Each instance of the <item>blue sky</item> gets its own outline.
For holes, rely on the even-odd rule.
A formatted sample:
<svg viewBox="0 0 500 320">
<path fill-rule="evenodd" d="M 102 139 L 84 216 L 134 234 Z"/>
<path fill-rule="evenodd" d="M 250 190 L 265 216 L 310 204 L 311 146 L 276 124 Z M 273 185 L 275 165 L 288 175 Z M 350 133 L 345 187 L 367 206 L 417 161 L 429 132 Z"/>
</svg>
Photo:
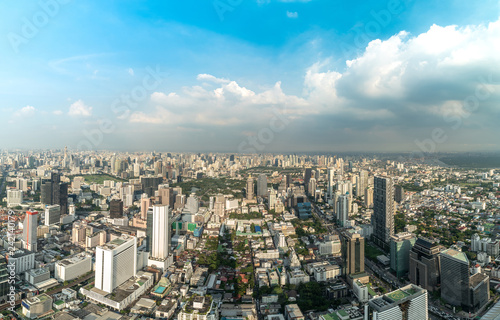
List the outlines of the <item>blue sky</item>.
<svg viewBox="0 0 500 320">
<path fill-rule="evenodd" d="M 324 0 L 111 1 L 41 0 L 0 3 L 0 134 L 8 138 L 0 140 L 0 148 L 58 148 L 66 145 L 72 149 L 86 149 L 201 151 L 411 151 L 500 150 L 498 135 L 500 74 L 499 65 L 499 1 L 338 1 Z M 118 113 L 111 107 L 134 93 L 137 99 L 127 113 Z M 282 130 L 269 129 L 270 122 L 277 113 L 284 117 Z M 161 80 L 145 89 L 143 82 L 151 79 L 151 70 L 160 70 Z M 484 85 L 488 96 L 476 96 L 481 77 L 490 81 Z M 463 105 L 476 99 L 481 103 L 469 114 Z M 442 143 L 432 138 L 436 129 L 444 130 L 446 137 Z M 248 147 L 254 137 L 260 142 Z M 103 123 L 110 124 L 108 129 L 101 128 Z"/>
</svg>

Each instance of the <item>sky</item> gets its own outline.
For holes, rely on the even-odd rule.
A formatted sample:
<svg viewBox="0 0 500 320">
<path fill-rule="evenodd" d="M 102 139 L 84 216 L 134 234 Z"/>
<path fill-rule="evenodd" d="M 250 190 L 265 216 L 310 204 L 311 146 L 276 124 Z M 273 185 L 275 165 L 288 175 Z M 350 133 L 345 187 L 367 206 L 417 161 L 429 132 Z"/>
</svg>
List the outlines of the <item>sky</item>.
<svg viewBox="0 0 500 320">
<path fill-rule="evenodd" d="M 437 0 L 433 1 L 390 0 L 385 1 L 289 0 L 127 1 L 20 0 L 0 2 L 0 148 L 57 149 L 65 146 L 73 150 L 240 152 L 397 152 L 500 151 L 500 1 Z"/>
</svg>

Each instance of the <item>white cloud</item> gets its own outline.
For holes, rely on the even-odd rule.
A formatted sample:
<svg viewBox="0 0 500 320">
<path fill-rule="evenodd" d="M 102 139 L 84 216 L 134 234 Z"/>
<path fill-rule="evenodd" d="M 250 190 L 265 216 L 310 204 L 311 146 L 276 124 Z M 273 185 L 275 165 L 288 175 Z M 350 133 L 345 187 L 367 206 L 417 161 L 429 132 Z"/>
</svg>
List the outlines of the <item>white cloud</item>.
<svg viewBox="0 0 500 320">
<path fill-rule="evenodd" d="M 288 18 L 293 18 L 291 19 L 298 18 L 298 12 L 293 12 L 287 11 L 286 14 Z"/>
<path fill-rule="evenodd" d="M 216 78 L 215 76 L 208 74 L 200 74 L 197 76 L 197 80 L 202 81 L 206 81 L 213 82 L 218 84 L 223 83 L 228 83 L 229 81 L 229 80 L 221 78 Z"/>
<path fill-rule="evenodd" d="M 83 101 L 79 100 L 75 102 L 70 106 L 68 114 L 71 116 L 76 117 L 90 117 L 92 114 L 92 107 L 85 105 Z"/>
<path fill-rule="evenodd" d="M 14 113 L 14 116 L 19 117 L 31 117 L 35 115 L 36 110 L 37 109 L 32 106 L 27 105 Z"/>
<path fill-rule="evenodd" d="M 241 135 L 245 132 L 254 132 L 266 125 L 275 110 L 279 110 L 288 119 L 301 119 L 300 123 L 310 123 L 309 130 L 315 129 L 315 124 L 323 123 L 323 129 L 340 130 L 345 134 L 355 132 L 358 137 L 365 135 L 387 139 L 404 139 L 405 133 L 411 146 L 417 134 L 429 135 L 429 127 L 449 125 L 443 115 L 463 115 L 466 111 L 463 105 L 463 100 L 474 93 L 482 78 L 496 83 L 485 86 L 485 90 L 491 93 L 490 99 L 481 101 L 481 107 L 470 117 L 462 119 L 480 128 L 484 122 L 491 122 L 500 115 L 498 108 L 500 101 L 500 20 L 486 25 L 460 27 L 454 26 L 443 27 L 434 25 L 422 34 L 412 36 L 404 30 L 386 40 L 375 39 L 369 43 L 362 54 L 346 62 L 344 71 L 332 68 L 335 57 L 317 62 L 305 70 L 302 96 L 284 93 L 279 80 L 275 85 L 262 89 L 249 88 L 234 80 L 221 78 L 208 74 L 198 74 L 197 80 L 205 83 L 184 88 L 177 93 L 154 92 L 149 100 L 156 108 L 151 112 L 136 112 L 130 117 L 131 122 L 202 128 L 224 127 L 226 131 Z M 457 138 L 467 136 L 467 125 L 461 125 L 461 132 L 455 131 Z M 329 136 L 324 131 L 321 136 Z"/>
<path fill-rule="evenodd" d="M 134 76 L 134 70 L 131 68 L 129 68 L 128 71 L 129 75 Z"/>
<path fill-rule="evenodd" d="M 54 115 L 61 115 L 64 113 L 60 110 L 56 110 L 52 112 Z"/>
</svg>

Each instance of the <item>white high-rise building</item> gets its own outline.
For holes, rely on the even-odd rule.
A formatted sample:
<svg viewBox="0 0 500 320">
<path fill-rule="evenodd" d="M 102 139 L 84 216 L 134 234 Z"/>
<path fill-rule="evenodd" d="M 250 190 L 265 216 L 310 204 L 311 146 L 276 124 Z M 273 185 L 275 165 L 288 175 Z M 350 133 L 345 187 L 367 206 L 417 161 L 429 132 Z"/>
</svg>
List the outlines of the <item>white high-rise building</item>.
<svg viewBox="0 0 500 320">
<path fill-rule="evenodd" d="M 136 275 L 137 251 L 137 239 L 134 237 L 126 235 L 122 235 L 121 237 L 117 238 L 102 246 L 96 247 L 95 280 L 95 287 L 103 291 L 110 293 L 117 287 L 130 278 Z"/>
<path fill-rule="evenodd" d="M 334 181 L 335 173 L 335 169 L 331 167 L 329 167 L 327 173 L 327 177 L 328 185 L 327 189 L 328 199 L 332 199 L 333 197 Z"/>
<path fill-rule="evenodd" d="M 47 226 L 55 224 L 60 223 L 61 214 L 60 209 L 60 205 L 49 205 L 51 206 L 46 206 L 45 211 L 45 216 L 44 214 L 45 220 L 45 225 Z"/>
<path fill-rule="evenodd" d="M 27 211 L 23 225 L 23 238 L 24 244 L 23 248 L 33 252 L 37 252 L 37 238 L 38 216 L 38 211 Z"/>
<path fill-rule="evenodd" d="M 7 190 L 7 206 L 10 207 L 20 206 L 23 201 L 23 191 L 21 190 Z"/>
<path fill-rule="evenodd" d="M 342 195 L 340 195 L 337 199 L 337 204 L 336 202 L 337 208 L 336 210 L 337 214 L 337 218 L 340 225 L 341 226 L 345 226 L 348 220 L 349 214 L 349 196 L 346 194 Z"/>
<path fill-rule="evenodd" d="M 151 257 L 155 259 L 161 260 L 165 260 L 168 256 L 169 252 L 170 232 L 169 215 L 169 209 L 168 205 L 153 205 L 153 221 L 152 238 Z"/>
<path fill-rule="evenodd" d="M 28 180 L 26 179 L 20 178 L 16 180 L 16 189 L 21 190 L 24 192 L 27 192 L 28 190 Z"/>
</svg>

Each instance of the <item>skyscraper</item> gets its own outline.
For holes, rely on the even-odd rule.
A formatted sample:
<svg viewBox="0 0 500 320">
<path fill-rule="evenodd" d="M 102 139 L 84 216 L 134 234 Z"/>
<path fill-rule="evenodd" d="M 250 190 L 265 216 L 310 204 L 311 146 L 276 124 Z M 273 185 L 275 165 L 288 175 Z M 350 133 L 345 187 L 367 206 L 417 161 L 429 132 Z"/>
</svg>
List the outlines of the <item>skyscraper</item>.
<svg viewBox="0 0 500 320">
<path fill-rule="evenodd" d="M 348 195 L 343 194 L 345 195 L 341 195 L 337 198 L 336 205 L 336 212 L 337 216 L 338 224 L 343 227 L 345 226 L 347 221 L 348 221 L 349 211 L 349 199 Z"/>
<path fill-rule="evenodd" d="M 425 238 L 419 237 L 410 251 L 409 272 L 409 278 L 411 282 L 431 292 L 436 290 L 439 283 L 440 275 L 440 259 L 439 255 L 441 248 L 437 243 Z"/>
<path fill-rule="evenodd" d="M 257 185 L 257 196 L 267 196 L 267 177 L 265 174 L 261 174 L 258 176 Z"/>
<path fill-rule="evenodd" d="M 23 225 L 23 234 L 24 248 L 28 250 L 33 252 L 37 252 L 37 238 L 38 216 L 38 211 L 27 211 Z"/>
<path fill-rule="evenodd" d="M 153 220 L 152 227 L 152 237 L 151 258 L 159 260 L 165 260 L 168 256 L 169 252 L 170 234 L 169 211 L 169 207 L 166 205 L 153 205 L 152 216 Z"/>
<path fill-rule="evenodd" d="M 452 249 L 448 249 L 440 253 L 441 267 L 441 297 L 447 302 L 453 305 L 458 306 L 462 305 L 462 303 L 468 301 L 469 275 L 469 262 L 466 254 Z"/>
<path fill-rule="evenodd" d="M 403 201 L 404 197 L 404 188 L 402 186 L 396 185 L 394 188 L 395 192 L 394 193 L 394 200 L 399 203 L 401 203 Z"/>
<path fill-rule="evenodd" d="M 55 224 L 60 223 L 61 214 L 59 205 L 52 205 L 50 206 L 46 206 L 45 209 L 45 225 L 49 226 Z"/>
<path fill-rule="evenodd" d="M 304 184 L 305 188 L 308 188 L 309 184 L 309 180 L 311 179 L 312 175 L 312 168 L 306 168 L 304 172 Z M 306 191 L 308 191 L 307 189 Z"/>
<path fill-rule="evenodd" d="M 142 187 L 144 193 L 148 194 L 149 197 L 153 197 L 158 189 L 158 187 L 162 182 L 162 177 L 141 177 L 140 180 Z"/>
<path fill-rule="evenodd" d="M 95 258 L 96 259 L 95 268 L 95 287 L 103 291 L 110 293 L 117 287 L 136 274 L 137 254 L 137 239 L 134 237 L 126 235 L 122 235 L 122 236 L 113 240 L 102 246 L 97 246 Z"/>
<path fill-rule="evenodd" d="M 7 268 L 7 261 L 5 257 L 6 256 L 0 255 L 0 299 L 2 299 L 7 296 L 7 295 L 10 291 L 8 271 Z"/>
<path fill-rule="evenodd" d="M 368 183 L 368 172 L 364 170 L 361 170 L 358 177 L 356 188 L 356 195 L 359 197 L 363 196 L 367 187 Z"/>
<path fill-rule="evenodd" d="M 246 190 L 247 200 L 253 200 L 254 196 L 254 188 L 253 179 L 250 174 L 247 180 L 247 185 Z"/>
<path fill-rule="evenodd" d="M 329 200 L 333 198 L 334 186 L 334 181 L 335 169 L 331 167 L 329 167 L 327 173 L 327 180 L 328 184 L 327 189 L 327 196 L 328 200 Z"/>
<path fill-rule="evenodd" d="M 66 215 L 68 212 L 68 183 L 60 183 L 60 174 L 52 171 L 50 180 L 46 180 L 42 182 L 41 189 L 41 202 L 46 205 L 59 205 L 60 207 L 61 215 Z"/>
<path fill-rule="evenodd" d="M 401 277 L 407 273 L 409 269 L 410 251 L 416 241 L 415 235 L 411 233 L 406 232 L 402 232 L 395 235 L 391 236 L 390 249 L 390 260 L 391 269 L 395 272 L 397 277 Z"/>
<path fill-rule="evenodd" d="M 374 212 L 372 216 L 373 233 L 375 241 L 380 245 L 387 247 L 390 241 L 390 237 L 394 234 L 394 191 L 392 178 L 386 177 L 374 177 Z"/>
<path fill-rule="evenodd" d="M 110 202 L 110 218 L 115 219 L 123 218 L 123 201 L 122 201 L 118 199 L 112 199 Z"/>
<path fill-rule="evenodd" d="M 342 255 L 344 262 L 344 268 L 343 273 L 345 276 L 362 273 L 364 272 L 365 251 L 365 247 L 364 243 L 365 239 L 358 233 L 352 233 L 348 231 L 345 231 L 341 233 L 342 239 Z"/>
<path fill-rule="evenodd" d="M 365 197 L 364 202 L 366 207 L 368 208 L 372 208 L 373 206 L 373 188 L 369 187 L 368 186 L 365 190 Z"/>
<path fill-rule="evenodd" d="M 440 253 L 441 271 L 441 298 L 448 303 L 454 306 L 460 306 L 465 310 L 471 312 L 476 312 L 488 302 L 489 298 L 489 278 L 486 274 L 478 273 L 470 276 L 469 269 L 469 261 L 465 253 L 452 249 L 448 249 Z"/>
</svg>

